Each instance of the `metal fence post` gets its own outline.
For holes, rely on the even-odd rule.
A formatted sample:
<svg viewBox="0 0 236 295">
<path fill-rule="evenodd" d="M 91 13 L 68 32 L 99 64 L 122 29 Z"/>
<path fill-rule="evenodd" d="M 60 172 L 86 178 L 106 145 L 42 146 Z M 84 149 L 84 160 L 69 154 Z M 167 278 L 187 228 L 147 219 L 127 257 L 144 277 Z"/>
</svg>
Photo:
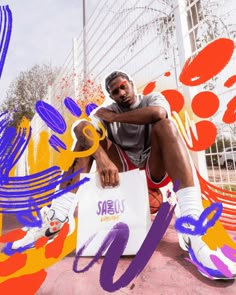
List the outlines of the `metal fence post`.
<svg viewBox="0 0 236 295">
<path fill-rule="evenodd" d="M 175 9 L 176 33 L 179 56 L 180 69 L 182 69 L 185 62 L 192 54 L 191 45 L 190 35 L 188 27 L 187 18 L 187 12 L 186 1 L 180 0 L 176 0 L 177 5 Z M 190 152 L 191 156 L 196 167 L 201 174 L 205 179 L 208 179 L 208 175 L 205 157 L 205 152 Z M 187 87 L 183 84 L 183 92 L 187 105 L 190 105 L 192 99 L 197 92 L 197 87 Z M 192 117 L 193 113 L 189 115 Z"/>
<path fill-rule="evenodd" d="M 74 73 L 73 77 L 74 91 L 74 97 L 76 100 L 79 96 L 79 55 L 78 57 L 79 51 L 79 45 L 78 38 L 73 38 L 73 65 Z"/>
</svg>

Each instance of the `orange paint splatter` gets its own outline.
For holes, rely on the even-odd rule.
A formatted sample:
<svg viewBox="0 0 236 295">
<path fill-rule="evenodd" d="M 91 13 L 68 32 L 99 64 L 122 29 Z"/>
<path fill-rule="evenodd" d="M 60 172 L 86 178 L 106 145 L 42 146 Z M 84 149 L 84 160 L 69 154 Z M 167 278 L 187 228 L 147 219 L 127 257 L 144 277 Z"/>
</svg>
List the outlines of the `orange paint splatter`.
<svg viewBox="0 0 236 295">
<path fill-rule="evenodd" d="M 178 91 L 173 89 L 168 89 L 170 90 L 165 90 L 161 92 L 165 97 L 168 102 L 169 102 L 171 109 L 171 111 L 176 111 L 177 113 L 180 112 L 184 105 L 184 98 L 182 94 Z"/>
<path fill-rule="evenodd" d="M 169 72 L 165 72 L 164 76 L 169 77 L 171 74 L 171 72 L 167 71 Z"/>
<path fill-rule="evenodd" d="M 209 44 L 193 59 L 189 58 L 186 62 L 180 75 L 179 80 L 184 84 L 190 86 L 194 86 L 199 85 L 207 81 L 211 78 L 217 75 L 228 63 L 232 56 L 234 49 L 234 44 L 233 40 L 228 39 L 224 38 L 221 38 L 214 41 Z"/>
<path fill-rule="evenodd" d="M 234 75 L 232 76 L 226 80 L 226 83 L 225 81 L 224 86 L 229 88 L 233 85 L 234 85 L 235 82 L 236 84 L 236 75 Z"/>
<path fill-rule="evenodd" d="M 45 257 L 48 258 L 52 258 L 50 257 L 57 258 L 60 256 L 60 255 L 63 249 L 64 243 L 67 235 L 69 231 L 69 225 L 67 222 L 62 228 L 58 234 L 58 235 L 52 242 L 47 245 L 46 244 L 45 253 Z"/>
<path fill-rule="evenodd" d="M 9 242 L 13 242 L 17 240 L 21 239 L 25 236 L 26 232 L 21 229 L 17 229 L 15 230 L 14 230 L 1 236 L 0 238 L 0 242 L 3 243 Z"/>
<path fill-rule="evenodd" d="M 236 96 L 227 104 L 227 108 L 223 116 L 223 117 L 222 121 L 227 124 L 230 124 L 235 122 L 236 120 Z"/>
<path fill-rule="evenodd" d="M 22 276 L 15 278 L 10 279 L 0 284 L 0 294 L 17 294 L 31 295 L 35 295 L 36 292 L 40 287 L 44 281 L 48 273 L 44 270 L 42 270 L 36 273 Z"/>
<path fill-rule="evenodd" d="M 143 91 L 143 95 L 147 95 L 151 93 L 152 91 L 153 93 L 153 89 L 154 90 L 156 86 L 156 82 L 154 81 L 155 82 L 151 82 L 147 84 Z"/>
<path fill-rule="evenodd" d="M 192 101 L 192 109 L 196 115 L 202 118 L 208 118 L 215 114 L 219 107 L 219 99 L 217 95 L 212 92 L 208 91 L 203 91 L 194 96 L 193 100 Z"/>
<path fill-rule="evenodd" d="M 13 273 L 14 273 L 25 266 L 26 264 L 27 256 L 26 254 L 14 253 L 14 254 L 4 261 L 1 261 L 0 264 L 0 276 L 7 276 Z M 10 294 L 8 293 L 3 293 L 6 294 Z M 0 292 L 0 294 L 4 294 L 2 293 Z"/>
</svg>

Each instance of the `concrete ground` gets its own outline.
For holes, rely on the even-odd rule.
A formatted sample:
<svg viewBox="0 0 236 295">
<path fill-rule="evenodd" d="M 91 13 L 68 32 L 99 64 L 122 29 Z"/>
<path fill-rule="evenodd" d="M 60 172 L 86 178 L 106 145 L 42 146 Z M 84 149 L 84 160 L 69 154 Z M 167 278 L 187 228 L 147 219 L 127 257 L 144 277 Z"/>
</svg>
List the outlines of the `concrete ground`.
<svg viewBox="0 0 236 295">
<path fill-rule="evenodd" d="M 231 295 L 236 294 L 236 286 L 235 281 L 212 281 L 202 276 L 191 263 L 185 260 L 188 256 L 179 246 L 176 233 L 172 222 L 167 231 L 160 244 L 155 251 L 145 268 L 138 277 L 131 282 L 128 286 L 113 293 L 116 294 L 121 294 L 150 295 L 156 294 L 161 295 L 191 295 L 205 295 L 218 294 Z M 91 295 L 110 294 L 101 288 L 99 281 L 100 270 L 102 262 L 102 259 L 97 263 L 87 272 L 80 274 L 73 272 L 72 268 L 75 252 L 73 252 L 57 263 L 47 269 L 47 275 L 46 279 L 36 294 L 39 295 Z M 123 257 L 120 261 L 115 278 L 115 280 L 121 276 L 124 272 L 132 259 L 132 257 Z M 9 231 L 10 229 L 18 227 L 17 222 L 11 217 L 4 217 L 3 223 L 4 225 L 4 232 Z M 87 264 L 90 260 L 89 258 L 81 258 L 80 263 L 80 267 Z"/>
</svg>

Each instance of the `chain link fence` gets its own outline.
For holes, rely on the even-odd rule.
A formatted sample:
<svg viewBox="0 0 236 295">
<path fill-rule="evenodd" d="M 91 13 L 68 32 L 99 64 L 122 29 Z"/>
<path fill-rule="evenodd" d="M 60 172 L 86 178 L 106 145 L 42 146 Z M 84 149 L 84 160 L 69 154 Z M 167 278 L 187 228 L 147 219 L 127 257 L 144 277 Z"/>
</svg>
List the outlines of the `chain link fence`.
<svg viewBox="0 0 236 295">
<path fill-rule="evenodd" d="M 67 112 L 63 104 L 64 98 L 69 96 L 77 101 L 79 105 L 83 106 L 89 101 L 95 101 L 99 104 L 103 102 L 105 98 L 101 88 L 101 82 L 108 73 L 118 69 L 127 72 L 133 79 L 140 93 L 150 81 L 156 81 L 156 91 L 161 91 L 167 89 L 177 89 L 185 95 L 186 105 L 190 106 L 191 100 L 195 93 L 205 90 L 213 91 L 220 98 L 220 109 L 210 120 L 214 122 L 218 129 L 218 136 L 215 144 L 205 152 L 199 153 L 194 161 L 201 174 L 210 181 L 218 186 L 232 190 L 236 188 L 236 174 L 234 152 L 225 149 L 236 147 L 236 127 L 222 123 L 222 117 L 228 102 L 233 98 L 235 87 L 225 88 L 224 83 L 228 77 L 233 76 L 236 56 L 235 52 L 229 65 L 218 75 L 203 85 L 186 90 L 179 81 L 179 77 L 183 64 L 189 56 L 194 56 L 207 44 L 217 38 L 224 37 L 236 41 L 236 25 L 234 17 L 236 12 L 236 2 L 232 0 L 185 0 L 134 0 L 126 1 L 102 0 L 97 2 L 94 11 L 89 11 L 89 16 L 83 31 L 79 37 L 74 39 L 73 47 L 60 71 L 56 80 L 50 87 L 46 99 L 51 104 L 66 118 Z M 43 129 L 47 129 L 45 125 L 36 114 L 32 122 L 34 137 Z M 227 157 L 232 154 L 232 162 Z M 226 160 L 223 163 L 223 156 Z"/>
</svg>

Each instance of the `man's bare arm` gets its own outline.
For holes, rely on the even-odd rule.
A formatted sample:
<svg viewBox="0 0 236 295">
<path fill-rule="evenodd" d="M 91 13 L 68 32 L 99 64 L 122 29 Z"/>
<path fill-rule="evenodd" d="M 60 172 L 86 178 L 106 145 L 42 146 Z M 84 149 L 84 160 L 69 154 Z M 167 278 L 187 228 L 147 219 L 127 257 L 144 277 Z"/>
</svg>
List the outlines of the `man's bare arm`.
<svg viewBox="0 0 236 295">
<path fill-rule="evenodd" d="M 165 119 L 167 116 L 166 110 L 162 107 L 156 106 L 150 106 L 139 109 L 133 110 L 121 113 L 116 113 L 106 108 L 102 108 L 100 109 L 96 112 L 96 116 L 97 116 L 103 120 L 110 123 L 114 122 L 118 122 L 134 124 L 141 125 L 154 123 L 162 119 Z"/>
</svg>

